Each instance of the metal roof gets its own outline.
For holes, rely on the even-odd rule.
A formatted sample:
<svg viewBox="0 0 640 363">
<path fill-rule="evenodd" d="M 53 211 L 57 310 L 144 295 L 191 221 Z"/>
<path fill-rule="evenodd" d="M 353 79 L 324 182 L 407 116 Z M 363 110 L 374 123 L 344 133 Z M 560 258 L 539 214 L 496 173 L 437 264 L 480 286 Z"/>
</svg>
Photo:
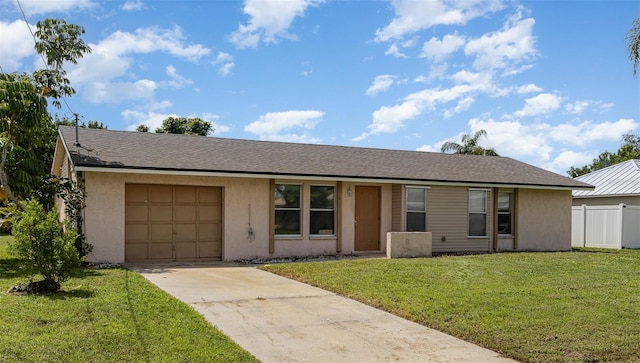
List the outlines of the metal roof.
<svg viewBox="0 0 640 363">
<path fill-rule="evenodd" d="M 466 155 L 338 146 L 230 139 L 225 138 L 103 130 L 83 128 L 78 129 L 80 146 L 75 146 L 75 131 L 73 127 L 60 127 L 60 136 L 75 167 L 86 170 L 146 172 L 217 173 L 281 178 L 310 177 L 331 178 L 335 180 L 360 179 L 429 183 L 452 183 L 478 185 L 505 185 L 558 189 L 594 188 L 590 185 L 507 157 Z"/>
<path fill-rule="evenodd" d="M 596 186 L 595 190 L 576 190 L 572 193 L 574 197 L 591 197 L 610 196 L 633 195 L 640 195 L 640 159 L 633 159 L 604 168 L 576 178 L 576 180 Z"/>
</svg>

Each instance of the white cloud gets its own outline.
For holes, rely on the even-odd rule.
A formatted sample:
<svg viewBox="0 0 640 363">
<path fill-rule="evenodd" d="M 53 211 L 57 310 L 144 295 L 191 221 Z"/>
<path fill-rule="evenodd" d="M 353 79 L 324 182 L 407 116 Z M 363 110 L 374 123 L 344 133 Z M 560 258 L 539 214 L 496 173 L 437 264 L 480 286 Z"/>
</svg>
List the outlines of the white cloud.
<svg viewBox="0 0 640 363">
<path fill-rule="evenodd" d="M 87 85 L 84 93 L 92 97 L 86 97 L 88 101 L 95 103 L 105 102 L 110 103 L 117 103 L 126 100 L 145 99 L 149 100 L 153 98 L 157 87 L 156 82 L 144 79 L 133 82 L 93 82 Z"/>
<path fill-rule="evenodd" d="M 127 0 L 121 7 L 122 10 L 127 11 L 139 11 L 143 9 L 144 8 L 144 4 L 142 1 L 138 0 Z"/>
<path fill-rule="evenodd" d="M 620 140 L 623 134 L 627 132 L 636 130 L 640 124 L 632 119 L 620 119 L 614 122 L 608 121 L 599 123 L 595 123 L 591 121 L 584 121 L 577 123 L 565 123 L 549 127 L 549 135 L 553 140 L 567 144 L 577 146 L 584 146 L 596 141 L 613 141 Z"/>
<path fill-rule="evenodd" d="M 467 79 L 475 82 L 463 84 L 458 84 L 450 88 L 442 89 L 435 88 L 431 89 L 427 89 L 411 94 L 405 97 L 402 103 L 394 106 L 384 106 L 373 112 L 373 118 L 372 123 L 368 125 L 368 130 L 360 135 L 352 139 L 354 141 L 361 141 L 372 135 L 384 133 L 393 133 L 404 127 L 405 122 L 415 118 L 427 110 L 432 111 L 439 105 L 448 103 L 464 97 L 468 97 L 469 94 L 481 91 L 486 92 L 490 91 L 486 79 L 487 75 L 479 76 Z M 461 110 L 472 102 L 473 97 L 461 103 L 457 106 Z M 471 75 L 471 72 L 465 73 Z"/>
<path fill-rule="evenodd" d="M 435 37 L 424 43 L 422 49 L 421 57 L 429 59 L 435 62 L 442 62 L 450 55 L 462 47 L 465 43 L 464 37 L 453 34 L 447 34 L 440 40 Z"/>
<path fill-rule="evenodd" d="M 19 70 L 23 67 L 23 59 L 32 57 L 36 55 L 34 48 L 34 41 L 25 22 L 20 20 L 17 20 L 10 23 L 5 21 L 0 21 L 0 32 L 1 36 L 0 47 L 0 58 L 4 72 L 11 72 Z M 33 24 L 31 28 L 36 28 Z"/>
<path fill-rule="evenodd" d="M 210 54 L 211 50 L 199 44 L 188 44 L 180 28 L 176 26 L 170 29 L 164 29 L 156 27 L 141 28 L 132 33 L 120 31 L 115 32 L 96 44 L 90 44 L 92 52 L 79 60 L 77 65 L 69 67 L 69 77 L 72 82 L 83 94 L 84 98 L 97 102 L 105 101 L 114 102 L 131 98 L 136 99 L 153 97 L 154 87 L 149 87 L 151 80 L 142 80 L 135 82 L 118 82 L 113 80 L 127 75 L 132 64 L 134 55 L 158 52 L 164 53 L 191 61 L 196 61 Z M 143 92 L 138 95 L 134 92 Z"/>
<path fill-rule="evenodd" d="M 389 89 L 393 84 L 396 77 L 392 75 L 380 75 L 376 76 L 372 84 L 366 91 L 366 95 L 374 95 L 380 92 L 383 92 Z"/>
<path fill-rule="evenodd" d="M 532 18 L 522 19 L 522 14 L 519 10 L 518 13 L 511 17 L 506 23 L 501 30 L 491 33 L 485 34 L 478 38 L 468 41 L 464 49 L 465 54 L 475 56 L 473 67 L 478 70 L 487 69 L 506 69 L 506 74 L 514 74 L 529 68 L 529 65 L 515 67 L 520 63 L 532 60 L 537 54 L 535 47 L 535 38 L 533 35 L 533 26 L 536 21 Z"/>
<path fill-rule="evenodd" d="M 591 163 L 594 158 L 595 158 L 597 153 L 589 151 L 585 152 L 579 152 L 568 150 L 560 153 L 554 158 L 551 162 L 543 164 L 543 168 L 562 174 L 566 175 L 565 173 L 572 167 L 577 167 Z"/>
<path fill-rule="evenodd" d="M 245 0 L 243 11 L 250 17 L 247 25 L 240 24 L 237 30 L 228 36 L 228 40 L 238 48 L 256 48 L 260 42 L 269 43 L 277 42 L 277 38 L 292 39 L 296 39 L 295 35 L 288 32 L 289 28 L 296 17 L 302 17 L 306 9 L 310 6 L 315 6 L 323 2 L 322 0 L 290 0 L 286 1 L 276 0 Z"/>
<path fill-rule="evenodd" d="M 96 6 L 95 2 L 88 0 L 57 0 L 53 1 L 33 0 L 21 0 L 20 3 L 25 13 L 31 15 L 38 15 L 48 13 L 66 13 L 73 10 L 84 10 L 92 8 Z M 12 1 L 15 5 L 17 9 L 16 1 Z"/>
<path fill-rule="evenodd" d="M 522 86 L 518 87 L 516 91 L 518 94 L 537 93 L 541 92 L 543 89 L 534 84 L 529 84 Z"/>
<path fill-rule="evenodd" d="M 218 72 L 222 77 L 229 75 L 235 66 L 234 59 L 230 54 L 223 52 L 218 52 L 216 59 L 212 63 L 218 67 Z"/>
<path fill-rule="evenodd" d="M 281 112 L 270 112 L 261 116 L 255 121 L 250 124 L 245 126 L 244 130 L 257 135 L 263 140 L 315 143 L 321 141 L 317 138 L 311 137 L 307 132 L 315 127 L 324 115 L 323 112 L 315 110 L 292 110 Z M 302 134 L 297 134 L 289 131 L 295 129 L 302 129 Z"/>
<path fill-rule="evenodd" d="M 587 107 L 591 105 L 592 102 L 587 100 L 585 101 L 579 101 L 579 100 L 572 103 L 569 103 L 565 105 L 565 110 L 570 113 L 577 114 L 581 114 Z"/>
<path fill-rule="evenodd" d="M 426 29 L 436 25 L 463 25 L 470 20 L 488 13 L 497 11 L 503 8 L 502 2 L 498 0 L 471 0 L 455 2 L 444 0 L 416 1 L 414 0 L 394 0 L 392 3 L 395 13 L 395 18 L 385 27 L 376 31 L 376 41 L 381 42 L 387 41 L 396 38 L 402 38 L 407 35 Z"/>
<path fill-rule="evenodd" d="M 562 100 L 562 98 L 554 94 L 545 93 L 541 93 L 541 94 L 525 100 L 525 106 L 520 110 L 515 112 L 514 115 L 519 117 L 532 116 L 549 113 L 559 108 Z"/>
<path fill-rule="evenodd" d="M 446 119 L 451 117 L 454 115 L 464 111 L 468 110 L 471 105 L 476 101 L 473 97 L 466 97 L 460 100 L 459 100 L 457 104 L 453 109 L 449 109 L 444 111 L 444 118 Z"/>
<path fill-rule="evenodd" d="M 169 77 L 171 77 L 172 80 L 167 83 L 172 87 L 177 88 L 182 88 L 186 85 L 191 84 L 194 82 L 190 79 L 182 76 L 177 73 L 176 68 L 172 65 L 170 65 L 166 67 L 166 72 Z"/>
<path fill-rule="evenodd" d="M 400 51 L 400 50 L 397 44 L 396 43 L 392 43 L 385 52 L 384 54 L 393 56 L 397 58 L 408 58 L 408 56 Z"/>
</svg>

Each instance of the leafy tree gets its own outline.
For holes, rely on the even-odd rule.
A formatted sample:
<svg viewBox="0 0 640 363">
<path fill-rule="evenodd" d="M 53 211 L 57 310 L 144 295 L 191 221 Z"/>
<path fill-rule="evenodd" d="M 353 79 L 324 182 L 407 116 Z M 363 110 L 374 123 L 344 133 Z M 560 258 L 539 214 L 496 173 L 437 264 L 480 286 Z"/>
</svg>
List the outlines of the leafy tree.
<svg viewBox="0 0 640 363">
<path fill-rule="evenodd" d="M 640 62 L 640 18 L 636 18 L 633 22 L 631 28 L 627 34 L 626 38 L 628 42 L 628 58 L 632 61 L 633 67 L 633 75 L 636 76 L 637 74 L 638 66 Z"/>
<path fill-rule="evenodd" d="M 199 118 L 173 117 L 169 117 L 163 120 L 162 127 L 155 129 L 155 133 L 163 133 L 182 134 L 206 136 L 213 132 L 214 130 L 211 122 Z"/>
<path fill-rule="evenodd" d="M 447 152 L 451 151 L 455 154 L 485 155 L 488 156 L 499 156 L 493 148 L 484 148 L 478 145 L 478 141 L 481 136 L 486 136 L 486 130 L 478 130 L 475 134 L 471 135 L 464 134 L 461 140 L 461 144 L 454 142 L 450 141 L 443 144 L 441 148 L 441 152 Z"/>
<path fill-rule="evenodd" d="M 54 106 L 60 108 L 60 98 L 73 95 L 76 91 L 71 87 L 63 66 L 67 62 L 74 63 L 91 50 L 80 37 L 84 32 L 83 28 L 58 19 L 47 19 L 37 23 L 36 40 L 36 52 L 44 57 L 48 69 L 34 71 L 32 75 L 13 73 L 0 73 L 0 140 L 2 148 L 0 156 L 0 181 L 10 200 L 22 209 L 19 198 L 25 198 L 37 191 L 37 196 L 43 198 L 52 195 L 49 181 L 51 140 L 55 140 L 55 127 L 47 110 L 47 98 L 51 98 Z"/>
<path fill-rule="evenodd" d="M 139 124 L 136 130 L 138 132 L 149 132 L 150 130 L 151 129 L 147 126 L 143 124 Z"/>
<path fill-rule="evenodd" d="M 9 243 L 9 252 L 25 262 L 21 266 L 33 275 L 40 274 L 43 280 L 38 282 L 32 282 L 24 288 L 28 292 L 57 292 L 60 288 L 60 284 L 66 280 L 78 265 L 80 261 L 74 246 L 77 235 L 76 231 L 66 222 L 60 222 L 58 212 L 54 210 L 47 213 L 41 204 L 34 200 L 29 200 L 24 205 L 24 211 L 19 220 L 13 227 L 14 241 Z"/>
<path fill-rule="evenodd" d="M 566 173 L 573 178 L 590 173 L 591 172 L 632 159 L 640 159 L 640 135 L 635 135 L 631 133 L 627 133 L 622 136 L 623 145 L 614 153 L 607 151 L 605 151 L 593 160 L 591 164 L 580 167 L 572 167 Z"/>
</svg>

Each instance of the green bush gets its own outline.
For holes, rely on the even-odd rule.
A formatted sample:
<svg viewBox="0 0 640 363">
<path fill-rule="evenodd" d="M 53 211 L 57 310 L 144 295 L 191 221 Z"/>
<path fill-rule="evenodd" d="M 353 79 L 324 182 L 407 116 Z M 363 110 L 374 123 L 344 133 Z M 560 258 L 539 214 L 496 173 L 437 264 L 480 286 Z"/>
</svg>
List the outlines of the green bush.
<svg viewBox="0 0 640 363">
<path fill-rule="evenodd" d="M 23 261 L 21 266 L 34 277 L 38 273 L 43 277 L 43 282 L 35 283 L 31 282 L 32 288 L 27 287 L 26 290 L 32 292 L 54 292 L 59 290 L 60 284 L 68 278 L 74 269 L 78 267 L 80 260 L 74 246 L 77 237 L 77 233 L 71 227 L 68 222 L 60 222 L 58 213 L 54 210 L 47 213 L 38 201 L 31 200 L 24 203 L 25 209 L 20 219 L 13 227 L 14 240 L 9 246 L 9 252 Z"/>
</svg>

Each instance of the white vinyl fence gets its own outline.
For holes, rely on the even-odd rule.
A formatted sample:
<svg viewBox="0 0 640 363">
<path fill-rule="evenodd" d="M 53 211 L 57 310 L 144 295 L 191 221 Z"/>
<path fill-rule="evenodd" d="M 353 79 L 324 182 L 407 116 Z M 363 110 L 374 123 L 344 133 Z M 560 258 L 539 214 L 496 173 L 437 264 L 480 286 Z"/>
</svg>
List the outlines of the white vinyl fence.
<svg viewBox="0 0 640 363">
<path fill-rule="evenodd" d="M 640 248 L 640 206 L 631 206 L 620 204 L 619 205 L 597 206 L 589 206 L 585 205 L 572 207 L 572 247 L 625 248 Z"/>
</svg>

